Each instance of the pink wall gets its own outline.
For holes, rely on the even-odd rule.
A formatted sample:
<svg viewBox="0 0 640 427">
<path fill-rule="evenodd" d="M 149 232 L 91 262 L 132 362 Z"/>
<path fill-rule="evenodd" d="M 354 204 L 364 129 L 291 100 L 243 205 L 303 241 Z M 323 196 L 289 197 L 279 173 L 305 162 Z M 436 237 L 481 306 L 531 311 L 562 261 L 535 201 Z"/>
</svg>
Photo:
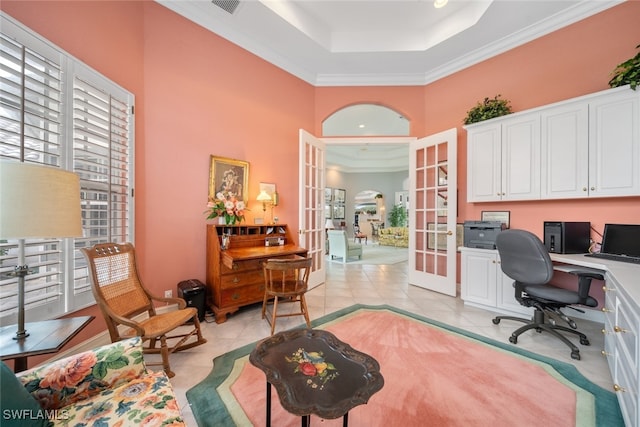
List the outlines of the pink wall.
<svg viewBox="0 0 640 427">
<path fill-rule="evenodd" d="M 616 64 L 634 55 L 640 36 L 640 1 L 627 2 L 600 14 L 424 87 L 313 87 L 177 15 L 151 0 L 122 2 L 86 1 L 1 1 L 1 9 L 136 95 L 136 243 L 145 284 L 160 294 L 165 289 L 174 289 L 181 279 L 205 277 L 205 224 L 203 212 L 207 200 L 209 158 L 210 154 L 250 161 L 249 199 L 256 197 L 259 182 L 276 182 L 282 201 L 275 214 L 297 230 L 298 177 L 297 162 L 298 128 L 304 128 L 320 135 L 321 121 L 336 110 L 352 103 L 371 102 L 383 104 L 402 112 L 412 121 L 411 134 L 420 137 L 453 127 L 459 128 L 460 220 L 479 218 L 481 210 L 511 210 L 513 226 L 540 232 L 542 220 L 591 220 L 600 231 L 605 221 L 638 223 L 640 198 L 572 201 L 466 204 L 466 133 L 461 127 L 466 111 L 482 98 L 500 93 L 511 101 L 516 111 L 607 88 L 608 75 Z M 99 317 L 76 341 L 86 339 L 104 326 L 95 307 L 86 311 Z M 261 207 L 254 201 L 247 221 L 262 215 Z"/>
</svg>

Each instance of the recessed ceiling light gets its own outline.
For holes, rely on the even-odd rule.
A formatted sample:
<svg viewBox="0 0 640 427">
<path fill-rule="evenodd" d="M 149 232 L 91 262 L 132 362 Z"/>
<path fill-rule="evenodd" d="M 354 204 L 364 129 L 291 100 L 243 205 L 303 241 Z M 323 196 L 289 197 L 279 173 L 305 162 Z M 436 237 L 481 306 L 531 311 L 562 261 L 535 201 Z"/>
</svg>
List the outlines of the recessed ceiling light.
<svg viewBox="0 0 640 427">
<path fill-rule="evenodd" d="M 361 128 L 365 128 L 365 125 L 363 124 L 361 124 L 357 127 Z"/>
<path fill-rule="evenodd" d="M 437 8 L 441 8 L 445 6 L 448 2 L 448 0 L 434 0 L 434 7 Z"/>
</svg>

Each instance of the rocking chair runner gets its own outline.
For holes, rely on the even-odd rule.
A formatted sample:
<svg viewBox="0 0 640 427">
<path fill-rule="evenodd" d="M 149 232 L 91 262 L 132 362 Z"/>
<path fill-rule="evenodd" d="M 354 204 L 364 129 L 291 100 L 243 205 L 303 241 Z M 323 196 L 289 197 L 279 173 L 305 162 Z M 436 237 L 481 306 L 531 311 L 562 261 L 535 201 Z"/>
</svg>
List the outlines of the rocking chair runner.
<svg viewBox="0 0 640 427">
<path fill-rule="evenodd" d="M 104 317 L 113 343 L 134 336 L 139 336 L 149 343 L 144 349 L 144 353 L 161 354 L 162 362 L 154 365 L 161 365 L 169 378 L 175 375 L 170 369 L 169 354 L 205 343 L 206 339 L 202 337 L 197 309 L 192 307 L 186 307 L 186 302 L 180 298 L 162 298 L 152 296 L 144 286 L 138 274 L 134 248 L 131 244 L 104 243 L 88 248 L 82 248 L 82 252 L 87 260 L 93 293 Z M 153 301 L 171 304 L 178 304 L 178 309 L 160 314 L 156 313 Z M 193 320 L 193 329 L 186 333 L 171 335 L 167 334 Z M 172 348 L 167 345 L 167 340 L 180 339 Z M 148 318 L 137 320 L 137 316 L 148 312 Z M 192 336 L 197 337 L 196 341 L 185 343 Z M 155 347 L 158 340 L 160 341 L 160 348 Z M 130 328 L 119 328 L 119 324 Z"/>
</svg>

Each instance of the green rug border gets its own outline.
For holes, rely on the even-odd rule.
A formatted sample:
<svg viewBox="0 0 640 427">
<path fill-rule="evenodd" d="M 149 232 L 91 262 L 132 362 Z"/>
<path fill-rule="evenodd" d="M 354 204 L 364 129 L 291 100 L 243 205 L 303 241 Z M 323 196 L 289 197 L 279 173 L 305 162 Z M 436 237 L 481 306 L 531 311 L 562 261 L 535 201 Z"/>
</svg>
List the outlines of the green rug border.
<svg viewBox="0 0 640 427">
<path fill-rule="evenodd" d="M 595 399 L 596 425 L 604 427 L 625 426 L 616 395 L 592 382 L 582 375 L 575 366 L 510 345 L 413 313 L 387 305 L 371 305 L 357 304 L 337 311 L 312 321 L 312 327 L 317 327 L 359 310 L 388 310 L 415 319 L 490 345 L 545 363 L 552 367 L 561 375 L 581 388 L 593 394 Z M 192 409 L 193 414 L 199 426 L 236 427 L 235 423 L 215 389 L 227 378 L 233 368 L 235 360 L 248 355 L 255 347 L 258 342 L 253 342 L 214 358 L 214 367 L 207 377 L 186 392 L 187 399 Z M 215 420 L 213 424 L 208 424 L 205 420 Z M 201 410 L 194 410 L 197 406 Z"/>
</svg>

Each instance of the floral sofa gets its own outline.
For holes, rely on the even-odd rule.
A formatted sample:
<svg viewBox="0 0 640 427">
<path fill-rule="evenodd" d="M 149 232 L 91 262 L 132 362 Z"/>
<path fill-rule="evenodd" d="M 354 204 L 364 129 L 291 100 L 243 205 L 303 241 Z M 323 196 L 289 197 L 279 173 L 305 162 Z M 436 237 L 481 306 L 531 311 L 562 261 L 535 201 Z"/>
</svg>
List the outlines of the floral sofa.
<svg viewBox="0 0 640 427">
<path fill-rule="evenodd" d="M 378 241 L 380 245 L 383 245 L 399 247 L 408 247 L 408 227 L 390 227 L 388 228 L 380 228 L 379 233 Z"/>
<path fill-rule="evenodd" d="M 2 362 L 2 387 L 0 423 L 3 427 L 12 425 L 21 426 L 106 426 L 184 426 L 174 392 L 167 376 L 162 371 L 156 372 L 147 370 L 143 360 L 142 342 L 140 338 L 133 338 L 94 349 L 26 371 L 15 374 Z"/>
</svg>

